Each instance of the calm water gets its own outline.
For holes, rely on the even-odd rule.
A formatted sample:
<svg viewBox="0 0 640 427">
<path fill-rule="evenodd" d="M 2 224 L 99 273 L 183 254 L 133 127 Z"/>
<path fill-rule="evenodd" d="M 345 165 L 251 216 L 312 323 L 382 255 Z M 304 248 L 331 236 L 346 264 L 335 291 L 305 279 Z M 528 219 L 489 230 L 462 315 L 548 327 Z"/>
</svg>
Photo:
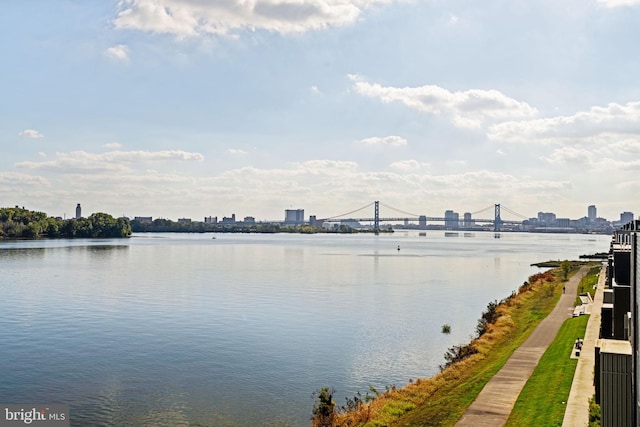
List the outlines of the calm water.
<svg viewBox="0 0 640 427">
<path fill-rule="evenodd" d="M 308 426 L 313 391 L 323 386 L 335 387 L 338 402 L 372 386 L 403 385 L 414 378 L 434 375 L 447 347 L 468 341 L 487 302 L 507 296 L 536 270 L 530 263 L 550 259 L 577 259 L 578 255 L 608 250 L 609 236 L 503 233 L 498 240 L 493 233 L 461 233 L 452 235 L 430 230 L 425 237 L 415 232 L 396 232 L 392 236 L 352 235 L 220 235 L 202 234 L 191 235 L 143 234 L 124 240 L 72 240 L 0 242 L 0 403 L 70 403 L 72 425 L 135 426 L 172 425 L 241 426 Z M 450 335 L 441 334 L 442 323 L 453 327 Z"/>
</svg>

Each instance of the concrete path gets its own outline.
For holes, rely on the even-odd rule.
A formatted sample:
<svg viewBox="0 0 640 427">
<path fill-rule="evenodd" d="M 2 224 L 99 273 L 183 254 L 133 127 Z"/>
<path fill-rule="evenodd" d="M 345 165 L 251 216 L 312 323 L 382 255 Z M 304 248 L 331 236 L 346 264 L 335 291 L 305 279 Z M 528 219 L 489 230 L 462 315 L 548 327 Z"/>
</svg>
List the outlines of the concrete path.
<svg viewBox="0 0 640 427">
<path fill-rule="evenodd" d="M 595 394 L 594 379 L 595 353 L 594 348 L 599 335 L 599 331 L 601 320 L 601 309 L 603 302 L 603 297 L 606 278 L 606 264 L 604 264 L 599 277 L 593 304 L 589 308 L 590 314 L 581 352 L 579 358 L 569 396 L 562 427 L 583 427 L 588 425 L 588 412 L 589 400 Z"/>
<path fill-rule="evenodd" d="M 552 311 L 536 328 L 529 337 L 512 355 L 504 366 L 486 385 L 456 425 L 458 427 L 476 427 L 480 426 L 499 427 L 504 426 L 509 416 L 517 398 L 541 357 L 547 348 L 555 338 L 563 322 L 568 318 L 572 317 L 578 285 L 581 279 L 588 271 L 588 267 L 582 267 L 566 284 L 566 293 L 562 295 L 556 306 Z"/>
</svg>

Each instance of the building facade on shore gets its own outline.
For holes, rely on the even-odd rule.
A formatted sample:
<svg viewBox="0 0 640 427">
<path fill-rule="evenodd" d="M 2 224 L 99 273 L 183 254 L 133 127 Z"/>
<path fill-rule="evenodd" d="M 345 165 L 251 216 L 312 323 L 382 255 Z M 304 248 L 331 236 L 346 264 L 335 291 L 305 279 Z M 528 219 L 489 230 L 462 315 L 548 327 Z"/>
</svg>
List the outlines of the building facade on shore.
<svg viewBox="0 0 640 427">
<path fill-rule="evenodd" d="M 640 277 L 640 221 L 631 221 L 620 229 L 614 232 L 608 259 L 606 288 L 604 290 L 599 339 L 595 349 L 594 381 L 595 385 L 595 400 L 601 407 L 601 427 L 628 426 L 640 427 L 640 325 L 639 320 L 640 292 L 638 288 Z"/>
</svg>

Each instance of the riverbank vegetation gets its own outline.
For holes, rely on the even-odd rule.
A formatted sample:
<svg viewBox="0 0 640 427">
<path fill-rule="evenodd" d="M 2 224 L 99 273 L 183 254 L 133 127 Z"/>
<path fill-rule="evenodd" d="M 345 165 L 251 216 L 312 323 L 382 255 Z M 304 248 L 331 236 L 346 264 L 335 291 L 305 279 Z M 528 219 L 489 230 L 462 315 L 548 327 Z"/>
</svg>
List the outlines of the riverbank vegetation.
<svg viewBox="0 0 640 427">
<path fill-rule="evenodd" d="M 590 268 L 589 272 L 582 278 L 578 286 L 577 294 L 580 295 L 580 294 L 589 293 L 593 299 L 595 295 L 596 288 L 595 287 L 598 281 L 598 276 L 600 272 L 601 268 L 600 263 Z"/>
<path fill-rule="evenodd" d="M 513 352 L 525 341 L 541 320 L 547 316 L 555 306 L 562 293 L 565 275 L 560 267 L 546 272 L 533 275 L 506 299 L 489 304 L 479 320 L 476 330 L 477 336 L 469 343 L 451 347 L 445 354 L 445 364 L 441 366 L 441 371 L 431 378 L 412 381 L 405 387 L 388 389 L 369 402 L 362 402 L 354 408 L 344 411 L 336 411 L 332 426 L 351 427 L 369 427 L 390 426 L 397 427 L 420 426 L 452 426 L 457 422 L 485 385 L 506 362 Z M 578 269 L 580 263 L 572 263 L 571 275 Z"/>
<path fill-rule="evenodd" d="M 127 237 L 131 235 L 131 227 L 128 219 L 122 218 L 117 219 L 106 213 L 94 213 L 87 218 L 71 219 L 66 220 L 59 218 L 49 217 L 43 212 L 33 211 L 22 208 L 0 208 L 0 238 L 10 239 L 25 238 L 31 239 L 36 238 L 78 238 Z"/>
<path fill-rule="evenodd" d="M 241 222 L 231 223 L 211 223 L 186 221 L 182 222 L 177 222 L 166 219 L 156 219 L 152 221 L 145 221 L 135 220 L 131 221 L 132 232 L 163 232 L 196 233 L 214 232 L 223 233 L 295 233 L 304 234 L 331 233 L 346 234 L 368 232 L 375 231 L 371 229 L 356 229 L 343 224 L 327 229 L 306 224 L 304 225 L 288 225 L 273 223 L 245 223 Z M 381 232 L 394 232 L 389 228 L 385 228 L 378 231 Z"/>
<path fill-rule="evenodd" d="M 585 263 L 584 261 L 554 260 L 550 260 L 531 264 L 531 266 L 542 268 L 548 268 L 548 269 L 561 267 L 561 268 L 565 265 L 569 265 L 572 270 L 577 266 L 581 265 Z"/>
</svg>

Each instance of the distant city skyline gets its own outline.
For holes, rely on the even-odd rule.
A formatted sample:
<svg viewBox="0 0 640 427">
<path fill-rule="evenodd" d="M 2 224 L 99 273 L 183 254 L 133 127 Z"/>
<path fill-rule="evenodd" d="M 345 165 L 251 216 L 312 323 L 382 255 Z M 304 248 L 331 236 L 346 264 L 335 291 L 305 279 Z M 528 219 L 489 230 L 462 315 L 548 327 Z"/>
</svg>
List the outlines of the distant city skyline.
<svg viewBox="0 0 640 427">
<path fill-rule="evenodd" d="M 591 221 L 600 220 L 605 220 L 609 222 L 627 222 L 640 218 L 633 212 L 628 211 L 620 212 L 618 216 L 609 218 L 597 214 L 597 205 L 588 205 L 586 214 L 578 217 L 565 216 L 560 213 L 539 211 L 534 215 L 525 217 L 529 220 L 536 219 L 546 223 L 560 219 L 569 219 L 573 220 L 586 219 Z M 424 212 L 404 213 L 387 206 L 387 212 L 381 209 L 380 217 L 400 217 L 398 218 L 421 216 L 448 218 L 452 221 L 463 221 L 480 218 L 485 219 L 492 219 L 494 206 L 492 204 L 490 213 L 488 208 L 481 213 L 476 212 L 474 216 L 469 211 L 457 211 L 449 209 L 442 212 Z M 257 218 L 253 216 L 238 216 L 237 222 L 251 222 L 274 221 L 292 224 L 299 224 L 309 221 L 310 217 L 321 219 L 331 218 L 334 216 L 319 216 L 312 213 L 305 212 L 305 209 L 284 209 L 280 218 Z M 139 218 L 150 220 L 159 218 L 173 220 L 187 219 L 192 221 L 207 222 L 222 222 L 227 221 L 236 222 L 236 215 L 233 211 L 229 217 L 213 214 L 202 218 L 187 216 L 180 218 L 173 218 L 165 216 L 141 216 L 129 217 L 130 219 Z M 369 206 L 337 219 L 350 219 L 356 217 L 374 217 L 374 208 Z M 501 215 L 502 219 L 521 220 L 526 219 L 502 210 Z"/>
<path fill-rule="evenodd" d="M 248 217 L 256 221 L 290 221 L 295 222 L 308 221 L 310 215 L 319 218 L 328 218 L 345 213 L 345 212 L 323 216 L 308 212 L 303 208 L 284 208 L 280 217 L 268 218 L 260 218 L 248 213 L 238 216 L 233 209 L 226 209 L 221 212 L 215 212 L 199 217 L 187 214 L 176 217 L 164 215 L 129 215 L 125 213 L 98 211 L 92 211 L 88 213 L 104 212 L 116 217 L 126 217 L 130 219 L 137 217 L 144 218 L 177 220 L 181 218 L 204 222 L 213 222 L 213 218 L 221 221 L 229 215 L 228 219 L 236 222 L 236 215 L 241 220 Z M 584 215 L 572 217 L 554 211 L 544 212 L 540 210 L 533 215 L 517 212 L 529 219 L 540 218 L 540 215 L 549 213 L 555 215 L 554 217 L 576 219 L 586 218 L 591 219 L 604 219 L 613 222 L 630 219 L 640 219 L 640 215 L 630 211 L 623 211 L 612 217 L 606 217 L 599 214 L 597 210 L 597 205 L 589 205 Z M 447 209 L 443 212 L 413 212 L 411 214 L 431 216 L 447 216 L 447 212 L 459 214 L 460 218 L 471 213 L 467 210 Z M 402 217 L 403 213 L 387 208 L 387 212 L 382 211 L 380 216 L 395 216 Z M 77 203 L 75 209 L 75 219 L 82 216 L 81 203 Z M 521 218 L 508 212 L 503 212 L 502 217 L 516 220 Z M 62 214 L 53 214 L 44 212 L 50 216 L 64 218 L 69 216 L 66 211 Z M 488 218 L 492 215 L 486 213 L 472 216 L 472 218 Z M 358 216 L 367 215 L 368 211 L 364 208 Z M 370 213 L 373 217 L 373 207 L 369 207 Z M 28 206 L 23 206 L 28 209 L 39 210 Z M 291 219 L 296 211 L 295 221 Z M 493 205 L 485 208 L 488 212 L 489 207 L 493 209 Z M 596 215 L 591 216 L 592 212 Z"/>
<path fill-rule="evenodd" d="M 588 205 L 596 205 L 600 217 L 615 219 L 625 211 L 640 212 L 640 59 L 636 47 L 640 34 L 640 0 L 607 0 L 447 2 L 390 0 L 206 2 L 195 0 L 115 0 L 94 2 L 7 2 L 0 17 L 0 53 L 3 59 L 0 116 L 0 206 L 23 206 L 55 216 L 72 216 L 79 200 L 84 212 L 106 212 L 114 215 L 166 217 L 253 216 L 257 221 L 280 219 L 284 209 L 304 208 L 306 213 L 323 217 L 340 214 L 378 200 L 410 212 L 441 215 L 447 210 L 471 213 L 497 202 L 531 218 L 540 211 L 570 218 L 585 217 Z"/>
</svg>

